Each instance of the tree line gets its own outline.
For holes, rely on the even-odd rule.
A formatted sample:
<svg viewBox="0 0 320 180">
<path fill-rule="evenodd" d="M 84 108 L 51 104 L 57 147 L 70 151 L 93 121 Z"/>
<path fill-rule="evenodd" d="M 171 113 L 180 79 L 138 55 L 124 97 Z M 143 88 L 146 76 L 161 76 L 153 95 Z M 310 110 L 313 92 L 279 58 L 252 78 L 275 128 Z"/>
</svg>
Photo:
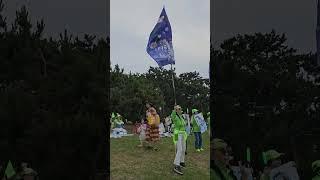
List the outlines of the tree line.
<svg viewBox="0 0 320 180">
<path fill-rule="evenodd" d="M 224 138 L 233 145 L 234 151 L 240 158 L 245 159 L 245 151 L 246 147 L 251 147 L 256 167 L 263 168 L 261 152 L 273 148 L 286 153 L 289 159 L 295 159 L 303 177 L 310 174 L 310 166 L 312 161 L 319 157 L 319 149 L 313 147 L 320 147 L 318 139 L 320 135 L 319 131 L 320 105 L 319 97 L 320 87 L 320 71 L 316 64 L 315 55 L 311 53 L 297 53 L 296 49 L 290 48 L 287 44 L 287 39 L 285 34 L 279 34 L 272 30 L 271 32 L 239 35 L 226 40 L 218 47 L 211 47 L 210 78 L 211 76 L 211 104 L 213 131 L 215 136 Z"/>
<path fill-rule="evenodd" d="M 171 112 L 174 102 L 171 78 L 172 71 L 160 68 L 151 67 L 145 74 L 127 74 L 118 66 L 111 68 L 109 60 L 110 41 L 108 37 L 100 39 L 88 34 L 81 38 L 75 37 L 66 31 L 57 39 L 43 37 L 45 23 L 41 20 L 34 25 L 30 20 L 27 10 L 24 6 L 16 12 L 16 18 L 12 24 L 8 24 L 3 14 L 4 5 L 0 0 L 0 147 L 0 162 L 3 166 L 9 159 L 15 163 L 26 161 L 31 163 L 32 167 L 38 171 L 41 178 L 48 179 L 87 179 L 95 174 L 96 169 L 105 168 L 107 163 L 104 150 L 108 141 L 105 131 L 111 111 L 118 112 L 131 121 L 138 121 L 144 113 L 144 102 L 152 102 L 157 108 L 161 107 L 160 116 L 165 117 Z M 268 33 L 258 33 L 247 35 L 238 35 L 223 42 L 219 48 L 211 48 L 210 72 L 210 80 L 200 76 L 198 72 L 190 72 L 174 75 L 177 103 L 185 109 L 197 108 L 203 112 L 209 112 L 209 97 L 214 136 L 222 137 L 232 144 L 235 152 L 242 157 L 247 146 L 251 147 L 253 155 L 252 160 L 262 162 L 259 153 L 267 148 L 275 148 L 286 153 L 296 161 L 304 176 L 309 174 L 310 164 L 319 154 L 319 144 L 316 137 L 319 127 L 320 108 L 319 99 L 319 70 L 315 63 L 315 55 L 311 53 L 299 53 L 286 45 L 286 36 L 272 31 Z M 66 168 L 70 173 L 66 174 Z"/>
<path fill-rule="evenodd" d="M 112 110 L 125 116 L 128 120 L 135 121 L 140 118 L 146 101 L 150 102 L 161 109 L 160 114 L 167 116 L 171 112 L 174 102 L 171 80 L 172 72 L 161 68 L 151 68 L 145 74 L 125 74 L 118 66 L 111 70 L 110 61 L 110 42 L 109 38 L 98 39 L 92 35 L 86 34 L 82 37 L 74 36 L 65 30 L 56 40 L 51 37 L 44 37 L 45 24 L 43 20 L 38 21 L 32 25 L 26 6 L 22 6 L 16 13 L 16 18 L 10 25 L 3 14 L 4 4 L 0 0 L 0 120 L 1 124 L 0 129 L 0 163 L 4 168 L 10 159 L 16 168 L 20 162 L 28 162 L 38 172 L 40 177 L 46 179 L 87 179 L 94 176 L 97 170 L 105 170 L 108 160 L 106 151 L 108 140 L 107 121 Z M 209 80 L 201 77 L 198 72 L 189 72 L 174 76 L 176 87 L 176 94 L 177 102 L 183 107 L 191 108 L 195 107 L 205 112 L 209 112 Z"/>
<path fill-rule="evenodd" d="M 181 105 L 184 111 L 188 109 L 190 114 L 192 108 L 196 108 L 206 114 L 209 110 L 209 97 L 210 84 L 209 79 L 201 77 L 199 73 L 195 71 L 193 72 L 188 72 L 178 75 L 171 70 L 167 70 L 163 68 L 155 67 L 150 67 L 148 72 L 140 74 L 141 73 L 124 73 L 124 69 L 121 69 L 117 64 L 111 71 L 110 103 L 111 111 L 118 112 L 130 121 L 134 122 L 139 121 L 145 116 L 145 104 L 148 102 L 153 104 L 156 108 L 162 119 L 170 115 L 175 102 L 172 81 L 172 74 L 173 74 L 176 92 L 175 93 L 177 104 Z"/>
<path fill-rule="evenodd" d="M 3 14 L 4 5 L 2 0 L 0 4 L 0 135 L 0 163 L 4 168 L 9 159 L 17 167 L 19 162 L 27 162 L 38 172 L 41 179 L 90 179 L 96 174 L 96 169 L 105 169 L 107 165 L 107 155 L 105 151 L 107 147 L 106 134 L 107 125 L 104 120 L 110 112 L 108 107 L 110 75 L 109 68 L 109 37 L 97 39 L 94 35 L 86 34 L 82 37 L 75 37 L 67 31 L 60 34 L 60 38 L 42 37 L 45 26 L 43 20 L 38 21 L 35 25 L 31 23 L 28 12 L 24 6 L 16 12 L 15 20 L 12 24 L 8 24 L 6 18 Z"/>
</svg>

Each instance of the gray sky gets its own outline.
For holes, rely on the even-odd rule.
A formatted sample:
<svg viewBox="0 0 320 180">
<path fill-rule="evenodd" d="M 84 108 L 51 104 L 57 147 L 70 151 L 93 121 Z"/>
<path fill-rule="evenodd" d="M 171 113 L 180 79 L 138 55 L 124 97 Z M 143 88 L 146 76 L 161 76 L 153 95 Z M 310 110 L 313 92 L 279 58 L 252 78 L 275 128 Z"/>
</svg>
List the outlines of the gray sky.
<svg viewBox="0 0 320 180">
<path fill-rule="evenodd" d="M 107 13 L 109 13 L 109 8 L 106 0 L 39 0 L 4 0 L 5 6 L 5 14 L 10 23 L 14 20 L 15 16 L 15 11 L 19 8 L 24 4 L 26 4 L 29 10 L 29 14 L 33 22 L 42 18 L 43 18 L 46 25 L 45 30 L 45 35 L 57 37 L 66 28 L 73 34 L 82 36 L 85 33 L 97 35 L 97 37 L 106 37 L 109 30 L 108 21 L 109 21 Z"/>
<path fill-rule="evenodd" d="M 173 32 L 173 45 L 175 53 L 176 65 L 176 73 L 197 71 L 202 76 L 208 78 L 209 74 L 210 44 L 210 11 L 209 0 L 202 0 L 198 1 L 192 0 L 165 0 L 161 1 L 141 0 L 111 0 L 110 5 L 110 26 L 111 48 L 111 61 L 112 65 L 118 64 L 125 69 L 126 72 L 132 71 L 142 73 L 146 72 L 150 66 L 157 67 L 156 63 L 146 52 L 146 46 L 148 41 L 149 35 L 157 22 L 159 16 L 164 4 Z M 164 68 L 170 68 L 170 65 Z"/>
<path fill-rule="evenodd" d="M 288 43 L 291 47 L 296 48 L 304 52 L 314 51 L 316 44 L 315 36 L 316 20 L 316 0 L 214 0 L 211 4 L 211 12 L 213 16 L 213 21 L 211 21 L 211 25 L 213 36 L 213 41 L 217 44 L 224 40 L 237 34 L 260 32 L 269 32 L 273 29 L 280 33 L 286 33 L 288 39 Z"/>
<path fill-rule="evenodd" d="M 111 42 L 112 64 L 118 63 L 122 66 L 133 71 L 145 72 L 149 66 L 156 66 L 156 63 L 146 54 L 145 49 L 149 34 L 154 26 L 164 4 L 166 5 L 166 9 L 174 32 L 173 36 L 176 60 L 177 60 L 177 72 L 183 72 L 195 70 L 200 71 L 202 75 L 207 76 L 208 72 L 209 50 L 209 29 L 208 25 L 209 19 L 209 0 L 169 0 L 158 1 L 142 0 L 112 0 L 111 11 Z M 210 2 L 211 12 L 211 21 L 210 25 L 213 36 L 213 40 L 217 45 L 222 41 L 239 33 L 268 32 L 273 28 L 278 32 L 282 32 L 287 34 L 289 45 L 304 52 L 314 51 L 315 47 L 316 6 L 316 0 L 223 0 L 213 0 Z M 74 34 L 83 34 L 84 32 L 104 37 L 109 33 L 109 20 L 108 15 L 110 11 L 108 5 L 108 0 L 31 0 L 4 0 L 6 5 L 5 10 L 5 14 L 10 22 L 14 19 L 16 9 L 25 3 L 29 5 L 30 10 L 30 14 L 33 20 L 43 18 L 46 24 L 45 34 L 57 36 L 66 27 Z"/>
</svg>

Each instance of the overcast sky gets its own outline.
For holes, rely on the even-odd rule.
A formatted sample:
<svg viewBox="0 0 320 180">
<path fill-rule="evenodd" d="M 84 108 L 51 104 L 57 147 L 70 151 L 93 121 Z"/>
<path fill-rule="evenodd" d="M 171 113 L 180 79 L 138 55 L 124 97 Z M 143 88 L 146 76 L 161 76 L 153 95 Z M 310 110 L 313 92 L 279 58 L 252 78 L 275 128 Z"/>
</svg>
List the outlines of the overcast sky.
<svg viewBox="0 0 320 180">
<path fill-rule="evenodd" d="M 213 39 L 216 45 L 217 45 L 227 38 L 234 36 L 235 34 L 239 34 L 259 32 L 269 32 L 273 29 L 280 33 L 286 33 L 288 40 L 288 44 L 292 47 L 296 48 L 303 52 L 315 51 L 316 42 L 315 38 L 316 18 L 316 10 L 317 0 L 213 0 L 211 4 L 211 12 L 213 16 L 213 20 L 211 26 L 213 33 Z"/>
<path fill-rule="evenodd" d="M 43 18 L 46 25 L 45 30 L 45 35 L 57 37 L 66 28 L 73 34 L 81 36 L 85 33 L 97 35 L 97 37 L 107 37 L 109 30 L 108 22 L 109 20 L 108 16 L 109 10 L 107 0 L 40 0 L 4 0 L 5 6 L 5 14 L 9 22 L 13 21 L 15 17 L 15 11 L 23 5 L 27 5 L 32 22 L 35 23 L 36 20 Z"/>
<path fill-rule="evenodd" d="M 111 0 L 111 26 L 112 64 L 118 63 L 123 67 L 132 71 L 145 72 L 149 66 L 158 66 L 146 53 L 145 50 L 149 34 L 153 28 L 164 4 L 166 8 L 173 30 L 173 43 L 175 50 L 177 73 L 196 70 L 201 72 L 201 75 L 207 76 L 208 72 L 209 52 L 209 29 L 208 25 L 209 19 L 209 0 L 164 0 L 160 1 L 146 0 Z M 211 29 L 213 36 L 213 40 L 217 46 L 222 41 L 237 34 L 260 32 L 270 32 L 273 28 L 278 32 L 287 34 L 289 45 L 304 52 L 315 51 L 316 0 L 211 0 L 210 4 L 211 8 Z M 98 35 L 100 37 L 105 37 L 109 32 L 109 19 L 108 15 L 110 11 L 106 0 L 4 0 L 5 4 L 5 14 L 10 22 L 13 20 L 15 15 L 15 10 L 23 4 L 27 4 L 30 10 L 30 15 L 33 20 L 43 18 L 46 24 L 45 34 L 57 36 L 66 27 L 74 34 L 81 34 L 86 33 Z"/>
<path fill-rule="evenodd" d="M 147 72 L 150 66 L 157 67 L 156 63 L 146 52 L 146 47 L 150 33 L 157 22 L 164 4 L 173 32 L 173 45 L 175 53 L 176 65 L 175 65 L 177 74 L 195 71 L 199 72 L 201 76 L 208 78 L 209 74 L 210 44 L 210 11 L 209 0 L 202 0 L 198 1 L 192 0 L 164 0 L 160 1 L 142 0 L 110 0 L 110 26 L 111 48 L 111 62 L 113 65 L 118 64 L 127 71 L 138 72 L 142 73 Z M 169 64 L 166 68 L 170 68 Z"/>
</svg>

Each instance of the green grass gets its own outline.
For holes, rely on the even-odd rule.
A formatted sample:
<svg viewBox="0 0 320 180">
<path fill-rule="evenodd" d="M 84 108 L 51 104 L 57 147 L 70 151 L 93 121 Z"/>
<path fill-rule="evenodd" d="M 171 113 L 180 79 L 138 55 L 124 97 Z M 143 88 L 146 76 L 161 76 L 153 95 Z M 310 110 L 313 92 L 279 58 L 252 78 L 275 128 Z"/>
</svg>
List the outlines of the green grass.
<svg viewBox="0 0 320 180">
<path fill-rule="evenodd" d="M 203 136 L 204 152 L 195 152 L 194 145 L 194 136 L 189 136 L 188 141 L 187 153 L 185 161 L 187 167 L 183 169 L 184 175 L 178 175 L 173 172 L 173 162 L 175 154 L 174 146 L 171 138 L 161 138 L 161 141 L 158 143 L 159 151 L 147 150 L 136 146 L 140 143 L 137 135 L 134 136 L 124 137 L 117 139 L 111 139 L 110 149 L 111 147 L 111 168 L 110 166 L 112 180 L 146 180 L 150 179 L 155 180 L 166 179 L 164 180 L 173 179 L 205 180 L 210 178 L 209 166 L 210 158 L 209 138 L 208 133 L 204 133 Z"/>
</svg>

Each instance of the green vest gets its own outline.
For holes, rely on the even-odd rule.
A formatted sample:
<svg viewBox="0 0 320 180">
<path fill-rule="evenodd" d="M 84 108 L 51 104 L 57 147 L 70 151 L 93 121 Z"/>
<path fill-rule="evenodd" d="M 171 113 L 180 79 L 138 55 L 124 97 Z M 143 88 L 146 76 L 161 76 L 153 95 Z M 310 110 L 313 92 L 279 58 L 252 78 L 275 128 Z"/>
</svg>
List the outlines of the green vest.
<svg viewBox="0 0 320 180">
<path fill-rule="evenodd" d="M 183 115 L 178 115 L 174 109 L 171 114 L 171 118 L 172 122 L 174 125 L 174 132 L 173 141 L 175 145 L 178 140 L 178 136 L 179 134 L 183 134 L 184 136 L 184 140 L 188 139 L 187 138 L 187 135 L 185 127 L 186 127 L 186 125 L 185 121 L 182 116 Z"/>
<path fill-rule="evenodd" d="M 194 115 L 192 115 L 191 120 L 192 118 L 192 123 L 191 121 L 193 128 L 193 132 L 201 132 L 200 128 L 196 121 L 194 117 Z"/>
<path fill-rule="evenodd" d="M 213 166 L 212 170 L 211 168 L 210 179 L 213 180 L 236 180 L 236 178 L 233 174 L 232 170 L 220 164 L 216 163 Z"/>
</svg>

